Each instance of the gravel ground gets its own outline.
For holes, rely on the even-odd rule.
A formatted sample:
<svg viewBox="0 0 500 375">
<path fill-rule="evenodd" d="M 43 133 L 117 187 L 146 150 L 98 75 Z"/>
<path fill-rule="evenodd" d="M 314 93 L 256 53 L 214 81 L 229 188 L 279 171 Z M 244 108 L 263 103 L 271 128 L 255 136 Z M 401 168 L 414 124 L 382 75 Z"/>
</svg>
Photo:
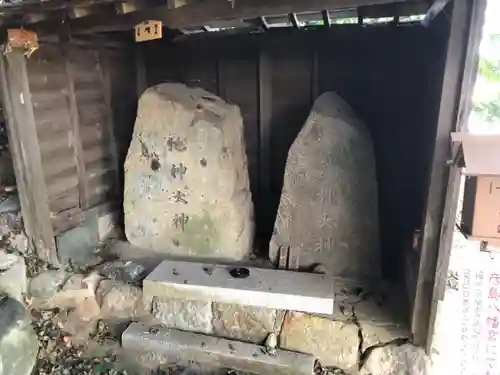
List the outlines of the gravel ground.
<svg viewBox="0 0 500 375">
<path fill-rule="evenodd" d="M 75 344 L 71 336 L 63 331 L 58 322 L 58 314 L 65 314 L 56 310 L 52 311 L 39 311 L 35 310 L 31 312 L 33 317 L 32 325 L 38 337 L 39 345 L 38 359 L 32 375 L 169 375 L 254 375 L 229 369 L 220 368 L 214 369 L 195 364 L 189 366 L 167 365 L 155 369 L 145 368 L 139 371 L 135 365 L 130 371 L 122 361 L 120 353 L 106 350 L 106 355 L 94 356 L 88 346 L 103 345 L 106 349 L 114 344 L 118 348 L 118 339 L 102 320 L 97 324 L 95 332 L 91 334 L 87 343 L 82 345 Z M 328 375 L 322 372 L 317 375 Z"/>
<path fill-rule="evenodd" d="M 102 345 L 108 348 L 113 344 L 118 348 L 118 339 L 103 321 L 98 322 L 96 329 L 91 335 L 87 343 L 83 345 L 74 344 L 72 336 L 61 330 L 58 315 L 65 312 L 53 311 L 32 311 L 33 320 L 32 325 L 38 337 L 39 345 L 38 359 L 32 375 L 253 375 L 253 374 L 222 368 L 210 368 L 195 364 L 186 367 L 175 365 L 159 367 L 153 370 L 144 368 L 139 373 L 136 366 L 130 371 L 125 364 L 121 362 L 119 353 L 107 350 L 105 355 L 94 356 L 88 349 L 89 345 Z M 315 375 L 346 375 L 342 370 L 322 367 L 318 362 L 315 371 Z"/>
<path fill-rule="evenodd" d="M 92 357 L 86 356 L 86 345 L 74 345 L 72 341 L 72 337 L 63 332 L 56 322 L 57 312 L 45 311 L 40 312 L 36 311 L 33 315 L 35 316 L 32 325 L 38 337 L 39 343 L 39 350 L 37 363 L 32 375 L 91 375 L 95 374 L 126 375 L 127 371 L 123 369 L 116 369 L 116 355 L 112 354 L 107 356 L 97 357 Z M 104 327 L 94 335 L 94 340 L 99 343 L 108 338 Z"/>
</svg>

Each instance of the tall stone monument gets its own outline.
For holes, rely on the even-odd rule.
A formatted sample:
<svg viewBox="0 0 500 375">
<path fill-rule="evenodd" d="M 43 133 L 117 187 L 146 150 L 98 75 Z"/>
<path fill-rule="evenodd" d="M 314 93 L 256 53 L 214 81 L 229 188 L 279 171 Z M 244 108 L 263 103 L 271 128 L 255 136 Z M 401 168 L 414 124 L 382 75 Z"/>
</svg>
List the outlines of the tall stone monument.
<svg viewBox="0 0 500 375">
<path fill-rule="evenodd" d="M 188 87 L 182 84 L 164 83 L 146 90 L 140 98 L 133 136 L 125 164 L 125 185 L 124 200 L 125 230 L 127 238 L 132 244 L 142 248 L 188 257 L 239 260 L 250 254 L 253 234 L 253 207 L 250 189 L 243 133 L 243 123 L 239 108 L 202 89 Z"/>
<path fill-rule="evenodd" d="M 380 272 L 378 205 L 378 196 L 373 145 L 367 128 L 356 116 L 351 108 L 335 93 L 329 92 L 321 95 L 315 102 L 307 120 L 289 151 L 285 172 L 283 188 L 277 216 L 270 245 L 270 259 L 277 263 L 280 251 L 293 250 L 293 254 L 299 254 L 299 268 L 311 269 L 315 266 L 321 264 L 328 274 L 349 277 L 378 277 Z"/>
</svg>

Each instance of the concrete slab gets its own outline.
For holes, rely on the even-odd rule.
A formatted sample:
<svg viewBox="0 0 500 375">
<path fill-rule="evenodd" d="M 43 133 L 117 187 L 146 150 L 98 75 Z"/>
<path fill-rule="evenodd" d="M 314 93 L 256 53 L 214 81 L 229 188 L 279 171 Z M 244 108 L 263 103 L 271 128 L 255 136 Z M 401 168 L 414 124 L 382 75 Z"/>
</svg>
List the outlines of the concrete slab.
<svg viewBox="0 0 500 375">
<path fill-rule="evenodd" d="M 232 340 L 223 339 L 205 335 L 165 328 L 150 328 L 146 325 L 139 323 L 132 323 L 125 331 L 122 336 L 122 345 L 124 349 L 133 352 L 148 352 L 168 358 L 180 358 L 184 361 L 193 361 L 198 363 L 217 364 L 222 367 L 264 375 L 268 374 L 279 375 L 312 375 L 314 367 L 315 358 L 309 355 L 276 349 L 276 355 L 269 355 L 263 346 L 256 345 Z"/>
<path fill-rule="evenodd" d="M 334 291 L 333 278 L 324 275 L 295 272 L 281 270 L 246 267 L 244 273 L 249 275 L 245 277 L 232 277 L 234 267 L 201 263 L 178 261 L 164 261 L 144 280 L 143 287 L 145 298 L 160 297 L 230 303 L 323 314 L 333 314 Z"/>
</svg>

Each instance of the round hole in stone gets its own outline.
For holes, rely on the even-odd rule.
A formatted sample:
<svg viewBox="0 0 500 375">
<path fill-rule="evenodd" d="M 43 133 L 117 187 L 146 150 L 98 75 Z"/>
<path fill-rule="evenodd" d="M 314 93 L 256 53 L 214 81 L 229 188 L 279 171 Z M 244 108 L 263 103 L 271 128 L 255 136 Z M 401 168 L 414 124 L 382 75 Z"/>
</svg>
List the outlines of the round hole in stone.
<svg viewBox="0 0 500 375">
<path fill-rule="evenodd" d="M 242 267 L 236 267 L 229 270 L 229 274 L 234 278 L 239 278 L 241 279 L 246 278 L 250 275 L 250 271 L 248 268 Z"/>
<path fill-rule="evenodd" d="M 207 166 L 207 162 L 206 158 L 202 158 L 200 161 L 200 163 L 202 167 L 206 167 Z"/>
<path fill-rule="evenodd" d="M 160 169 L 161 165 L 157 158 L 153 158 L 150 165 L 151 169 L 156 172 L 157 171 Z"/>
</svg>

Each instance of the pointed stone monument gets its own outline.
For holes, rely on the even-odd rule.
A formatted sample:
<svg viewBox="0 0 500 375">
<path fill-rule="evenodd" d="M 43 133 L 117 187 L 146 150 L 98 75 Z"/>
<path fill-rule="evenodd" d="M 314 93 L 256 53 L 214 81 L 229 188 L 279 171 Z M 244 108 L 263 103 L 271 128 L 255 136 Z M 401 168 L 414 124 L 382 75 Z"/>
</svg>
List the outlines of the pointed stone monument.
<svg viewBox="0 0 500 375">
<path fill-rule="evenodd" d="M 287 160 L 281 198 L 270 244 L 270 259 L 277 264 L 280 252 L 286 253 L 289 249 L 299 256 L 299 269 L 311 269 L 320 264 L 327 274 L 348 277 L 377 277 L 380 273 L 378 198 L 374 153 L 371 137 L 366 127 L 356 116 L 351 108 L 336 93 L 328 92 L 323 94 L 316 100 L 305 124 L 290 149 Z"/>
</svg>

